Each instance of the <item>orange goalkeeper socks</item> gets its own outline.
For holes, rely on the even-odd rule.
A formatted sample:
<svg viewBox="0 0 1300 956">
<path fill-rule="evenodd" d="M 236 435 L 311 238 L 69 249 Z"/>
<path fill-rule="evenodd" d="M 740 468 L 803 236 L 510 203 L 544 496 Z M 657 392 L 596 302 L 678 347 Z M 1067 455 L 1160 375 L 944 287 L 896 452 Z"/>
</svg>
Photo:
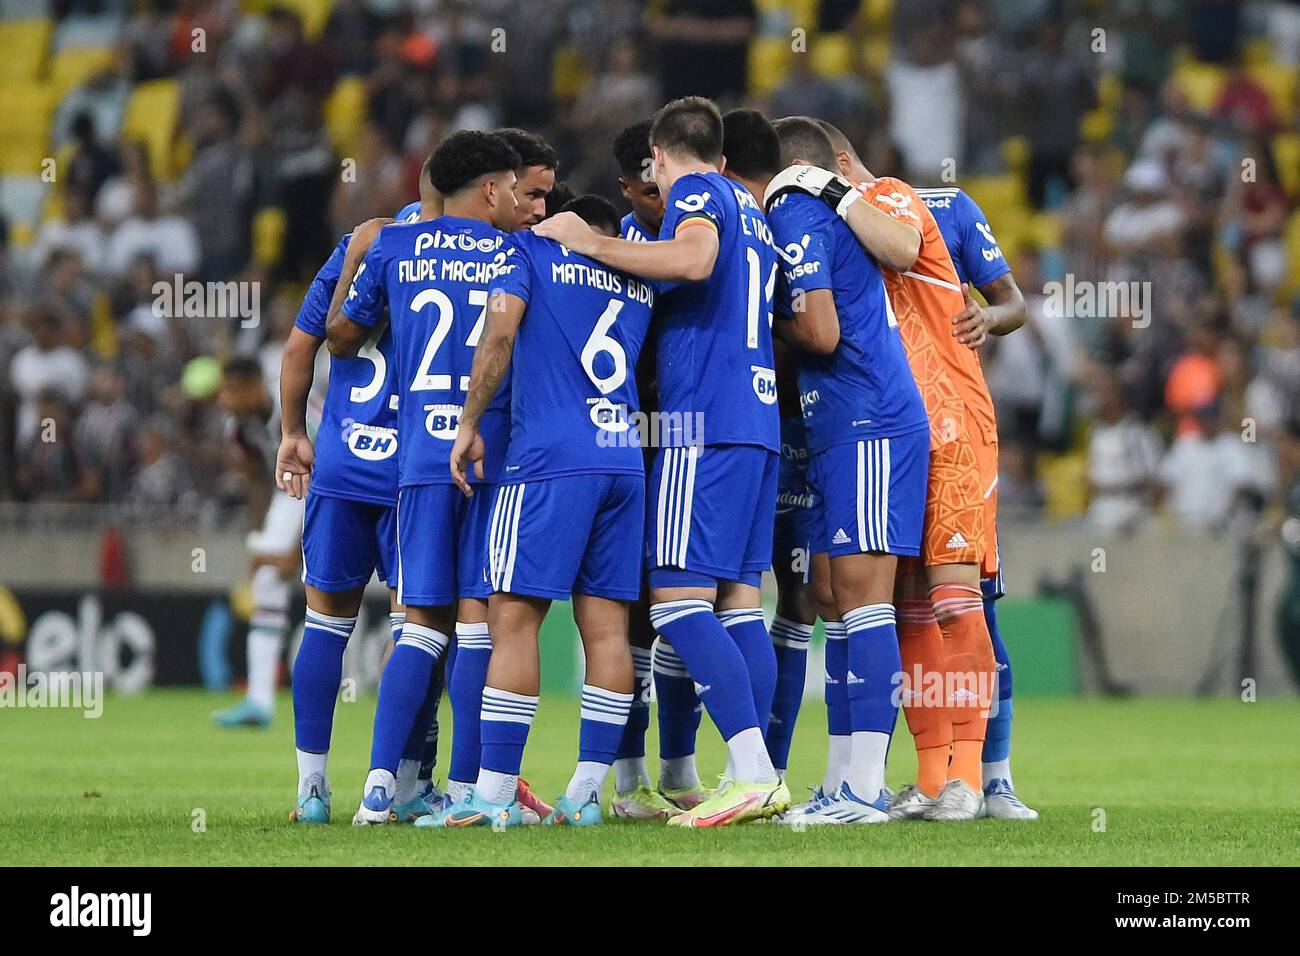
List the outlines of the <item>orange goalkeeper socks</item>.
<svg viewBox="0 0 1300 956">
<path fill-rule="evenodd" d="M 991 640 L 983 613 L 982 595 L 978 587 L 945 583 L 930 589 L 930 599 L 943 639 L 946 666 L 945 681 L 953 739 L 952 760 L 947 773 L 948 779 L 961 779 L 977 791 L 982 788 L 981 755 L 996 672 L 996 665 Z"/>
<path fill-rule="evenodd" d="M 897 623 L 901 657 L 905 676 L 902 704 L 906 721 L 915 741 L 918 757 L 917 786 L 929 796 L 936 796 L 947 779 L 953 731 L 949 712 L 942 694 L 934 694 L 935 681 L 941 690 L 944 670 L 944 653 L 943 636 L 929 602 L 925 600 L 905 600 L 899 602 Z"/>
</svg>

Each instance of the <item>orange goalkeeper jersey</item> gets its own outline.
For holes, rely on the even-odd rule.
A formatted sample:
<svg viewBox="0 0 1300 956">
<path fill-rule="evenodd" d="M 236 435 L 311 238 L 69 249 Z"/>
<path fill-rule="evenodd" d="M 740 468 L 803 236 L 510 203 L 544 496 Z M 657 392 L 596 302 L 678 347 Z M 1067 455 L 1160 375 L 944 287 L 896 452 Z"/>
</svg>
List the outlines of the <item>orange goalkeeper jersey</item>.
<svg viewBox="0 0 1300 956">
<path fill-rule="evenodd" d="M 932 448 L 952 441 L 966 429 L 981 429 L 987 441 L 996 441 L 996 421 L 992 402 L 977 355 L 952 335 L 952 320 L 965 306 L 961 285 L 939 227 L 927 205 L 909 184 L 891 176 L 858 186 L 865 199 L 895 219 L 914 225 L 923 236 L 918 257 L 911 269 L 903 273 L 881 268 L 913 374 L 922 394 L 930 420 Z"/>
</svg>

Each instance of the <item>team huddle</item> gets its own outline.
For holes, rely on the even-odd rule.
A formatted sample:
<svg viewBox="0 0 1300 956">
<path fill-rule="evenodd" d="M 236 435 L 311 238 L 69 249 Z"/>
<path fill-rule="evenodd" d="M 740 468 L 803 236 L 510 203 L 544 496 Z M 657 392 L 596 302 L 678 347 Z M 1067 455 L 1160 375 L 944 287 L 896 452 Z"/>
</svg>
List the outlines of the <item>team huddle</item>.
<svg viewBox="0 0 1300 956">
<path fill-rule="evenodd" d="M 1037 816 L 1016 797 L 1010 773 L 1011 678 L 994 611 L 1000 591 L 996 529 L 997 429 L 977 350 L 987 333 L 1005 334 L 1023 323 L 1024 304 L 982 212 L 959 188 L 917 190 L 895 178 L 873 178 L 838 129 L 806 116 L 776 120 L 690 96 L 625 129 L 613 143 L 629 215 L 594 194 L 562 200 L 554 150 L 522 129 L 451 134 L 421 172 L 421 198 L 390 219 L 369 220 L 344 237 L 309 289 L 284 355 L 277 485 L 306 504 L 301 545 L 308 611 L 292 680 L 299 783 L 293 821 L 322 824 L 331 818 L 327 759 L 343 657 L 372 574 L 390 587 L 394 644 L 380 682 L 370 763 L 354 825 L 412 822 L 421 827 L 601 824 L 608 771 L 613 770 L 612 815 L 701 829 L 767 819 L 796 826 Z M 553 600 L 570 600 L 585 656 L 577 764 L 564 794 L 544 801 L 520 775 L 540 688 L 538 632 Z M 825 623 L 827 772 L 809 800 L 793 805 L 785 773 L 806 677 L 807 649 L 818 617 Z M 895 794 L 885 786 L 885 762 L 900 706 L 918 749 L 917 781 Z M 727 743 L 727 766 L 716 789 L 702 784 L 694 753 L 702 707 Z M 329 384 L 314 441 L 305 427 L 314 355 L 323 341 L 331 354 Z M 445 793 L 432 780 L 443 689 L 452 708 L 451 756 Z M 653 699 L 659 716 L 660 774 L 653 784 L 644 753 Z M 765 620 L 759 583 L 769 568 L 778 582 L 776 618 Z"/>
</svg>

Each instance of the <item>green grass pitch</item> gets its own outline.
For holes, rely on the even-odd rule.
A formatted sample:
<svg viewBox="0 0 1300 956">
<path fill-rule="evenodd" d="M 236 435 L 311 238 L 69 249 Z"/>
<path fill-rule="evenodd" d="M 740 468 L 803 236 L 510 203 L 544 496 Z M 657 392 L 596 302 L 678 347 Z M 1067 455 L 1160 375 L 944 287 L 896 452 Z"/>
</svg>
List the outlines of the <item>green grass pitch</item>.
<svg viewBox="0 0 1300 956">
<path fill-rule="evenodd" d="M 0 711 L 0 860 L 11 865 L 629 865 L 1129 865 L 1295 865 L 1300 827 L 1300 700 L 1269 702 L 1059 699 L 1018 700 L 1013 753 L 1018 789 L 1043 815 L 1038 823 L 904 824 L 794 832 L 762 824 L 711 832 L 680 832 L 655 824 L 610 821 L 596 830 L 430 831 L 406 827 L 354 829 L 349 825 L 366 768 L 374 697 L 339 704 L 331 769 L 335 822 L 327 827 L 294 826 L 287 821 L 295 783 L 290 702 L 282 696 L 278 717 L 268 731 L 222 731 L 211 726 L 207 715 L 233 698 L 196 691 L 154 691 L 139 697 L 109 697 L 99 720 L 66 710 Z M 544 698 L 525 758 L 525 775 L 548 797 L 563 788 L 576 756 L 577 702 L 568 698 Z M 809 702 L 801 716 L 789 780 L 797 800 L 818 780 L 824 757 L 824 712 Z M 894 787 L 906 782 L 915 764 L 901 719 L 888 777 Z M 707 719 L 700 731 L 702 772 L 722 769 L 722 746 Z M 653 725 L 647 751 L 656 753 Z"/>
</svg>

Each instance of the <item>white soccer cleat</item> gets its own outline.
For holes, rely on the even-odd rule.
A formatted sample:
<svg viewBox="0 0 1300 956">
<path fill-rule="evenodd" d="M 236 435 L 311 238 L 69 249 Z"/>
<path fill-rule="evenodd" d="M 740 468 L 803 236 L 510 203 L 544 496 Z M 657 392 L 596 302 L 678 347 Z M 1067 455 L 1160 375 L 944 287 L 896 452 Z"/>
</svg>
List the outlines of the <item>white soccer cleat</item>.
<svg viewBox="0 0 1300 956">
<path fill-rule="evenodd" d="M 888 803 L 883 793 L 877 795 L 874 800 L 868 801 L 859 797 L 852 791 L 847 782 L 843 782 L 836 793 L 822 802 L 817 808 L 805 814 L 790 825 L 797 826 L 801 823 L 807 826 L 876 824 L 889 822 Z"/>
<path fill-rule="evenodd" d="M 941 791 L 934 803 L 924 814 L 924 819 L 932 821 L 949 822 L 967 821 L 976 819 L 982 814 L 984 807 L 984 797 L 982 792 L 973 789 L 959 778 L 949 781 Z"/>
<path fill-rule="evenodd" d="M 815 813 L 824 805 L 833 798 L 825 794 L 820 785 L 812 793 L 812 798 L 793 806 L 783 814 L 774 818 L 772 822 L 781 825 L 798 825 L 806 820 L 809 815 Z"/>
<path fill-rule="evenodd" d="M 992 819 L 1009 820 L 1033 821 L 1038 819 L 1038 812 L 1024 804 L 1018 797 L 1010 781 L 1004 778 L 996 778 L 987 782 L 984 787 L 984 811 L 982 815 Z"/>
<path fill-rule="evenodd" d="M 397 822 L 396 815 L 392 812 L 394 779 L 392 774 L 383 770 L 372 770 L 367 779 L 364 797 L 352 821 L 354 826 L 374 826 Z"/>
<path fill-rule="evenodd" d="M 936 799 L 930 796 L 914 784 L 909 784 L 896 794 L 890 802 L 888 812 L 891 819 L 896 820 L 912 820 L 924 818 L 931 807 L 935 805 Z"/>
</svg>

